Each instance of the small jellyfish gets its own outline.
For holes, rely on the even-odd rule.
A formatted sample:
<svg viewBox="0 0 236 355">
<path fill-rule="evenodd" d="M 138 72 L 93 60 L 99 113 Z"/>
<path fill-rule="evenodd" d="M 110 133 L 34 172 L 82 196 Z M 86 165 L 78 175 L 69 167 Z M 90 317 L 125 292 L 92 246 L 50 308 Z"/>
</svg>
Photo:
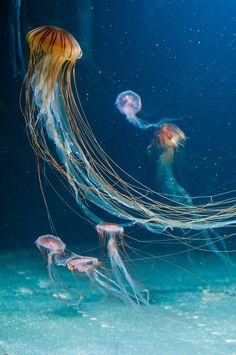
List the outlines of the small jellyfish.
<svg viewBox="0 0 236 355">
<path fill-rule="evenodd" d="M 39 236 L 35 242 L 36 246 L 38 247 L 41 252 L 53 255 L 54 254 L 63 253 L 65 250 L 66 246 L 62 240 L 58 237 L 49 234 L 47 235 Z"/>
<path fill-rule="evenodd" d="M 66 250 L 66 246 L 62 240 L 58 237 L 48 234 L 49 235 L 45 235 L 38 237 L 35 243 L 38 249 L 39 249 L 43 256 L 47 258 L 48 271 L 51 282 L 54 289 L 55 290 L 56 290 L 56 286 L 55 284 L 56 278 L 55 261 L 55 257 L 64 254 Z"/>
<path fill-rule="evenodd" d="M 123 92 L 119 94 L 116 100 L 115 104 L 119 111 L 127 117 L 136 119 L 136 114 L 141 110 L 142 106 L 142 104 L 140 96 L 136 93 L 130 90 Z"/>
<path fill-rule="evenodd" d="M 100 263 L 97 258 L 80 256 L 81 255 L 74 255 L 66 260 L 66 267 L 71 271 L 75 271 L 75 270 L 81 273 L 85 272 L 83 273 L 89 274 L 89 273 L 100 265 Z"/>
<path fill-rule="evenodd" d="M 184 142 L 186 139 L 185 133 L 177 126 L 174 124 L 169 124 L 162 124 L 160 128 L 156 131 L 154 139 L 154 143 L 157 148 L 159 147 L 163 149 L 176 149 L 181 146 L 182 146 Z"/>
<path fill-rule="evenodd" d="M 112 223 L 101 223 L 96 226 L 97 232 L 101 240 L 107 242 L 108 258 L 109 256 L 111 266 L 112 274 L 116 282 L 119 286 L 124 300 L 133 305 L 148 304 L 148 300 L 149 296 L 147 290 L 142 290 L 138 284 L 133 280 L 128 271 L 122 258 L 121 253 L 119 246 L 121 244 L 124 248 L 123 238 L 124 234 L 124 230 L 122 226 Z"/>
<path fill-rule="evenodd" d="M 66 266 L 70 271 L 80 273 L 80 274 L 85 273 L 89 277 L 90 281 L 104 293 L 107 294 L 112 294 L 116 296 L 121 297 L 121 291 L 119 285 L 105 274 L 108 272 L 103 267 L 101 262 L 97 258 L 77 255 L 73 253 L 73 256 L 67 259 Z"/>
<path fill-rule="evenodd" d="M 155 132 L 153 140 L 147 149 L 148 153 L 156 153 L 157 157 L 156 164 L 156 175 L 157 185 L 160 190 L 180 206 L 187 206 L 189 209 L 189 215 L 192 217 L 197 217 L 198 213 L 193 203 L 192 197 L 189 194 L 184 187 L 179 184 L 175 177 L 174 170 L 174 165 L 176 158 L 176 153 L 181 146 L 182 148 L 187 138 L 185 134 L 177 125 L 168 123 L 169 124 L 164 124 Z M 216 253 L 224 262 L 232 264 L 230 260 L 225 254 L 227 252 L 227 248 L 223 240 L 217 232 L 212 229 L 204 230 L 201 233 L 206 242 L 206 246 L 212 251 Z M 224 253 L 220 253 L 216 244 L 216 243 L 220 242 L 220 243 Z"/>
<path fill-rule="evenodd" d="M 54 291 L 59 299 L 63 299 L 65 301 L 65 296 L 61 297 L 61 294 L 57 291 L 60 285 L 64 290 L 66 289 L 67 293 L 70 297 L 70 300 L 77 299 L 77 303 L 80 303 L 83 298 L 81 289 L 76 287 L 66 286 L 64 282 L 61 278 L 58 272 L 58 267 L 64 267 L 78 276 L 86 275 L 95 287 L 99 289 L 104 294 L 111 294 L 120 298 L 122 297 L 120 286 L 107 275 L 107 270 L 103 267 L 101 262 L 97 258 L 79 255 L 67 249 L 66 246 L 60 238 L 52 235 L 43 235 L 38 238 L 35 243 L 42 254 L 47 257 L 49 275 Z"/>
</svg>

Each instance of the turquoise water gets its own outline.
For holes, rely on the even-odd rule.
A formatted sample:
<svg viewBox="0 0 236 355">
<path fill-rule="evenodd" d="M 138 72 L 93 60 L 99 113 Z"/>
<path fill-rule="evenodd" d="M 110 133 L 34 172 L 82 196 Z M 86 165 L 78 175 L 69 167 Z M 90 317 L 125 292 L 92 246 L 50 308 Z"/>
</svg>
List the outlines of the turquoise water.
<svg viewBox="0 0 236 355">
<path fill-rule="evenodd" d="M 208 253 L 202 256 L 192 255 L 190 259 L 182 255 L 176 256 L 163 263 L 159 259 L 146 263 L 140 261 L 132 265 L 132 270 L 137 274 L 144 285 L 150 290 L 151 298 L 151 304 L 139 311 L 110 296 L 98 295 L 90 284 L 87 288 L 90 296 L 87 301 L 79 306 L 70 306 L 58 300 L 51 287 L 47 272 L 46 265 L 36 249 L 4 252 L 0 254 L 1 303 L 0 308 L 1 319 L 0 342 L 1 350 L 9 355 L 32 354 L 68 354 L 72 355 L 85 354 L 189 354 L 236 354 L 236 315 L 235 311 L 236 291 L 236 273 L 234 269 L 229 270 L 214 256 Z"/>
</svg>

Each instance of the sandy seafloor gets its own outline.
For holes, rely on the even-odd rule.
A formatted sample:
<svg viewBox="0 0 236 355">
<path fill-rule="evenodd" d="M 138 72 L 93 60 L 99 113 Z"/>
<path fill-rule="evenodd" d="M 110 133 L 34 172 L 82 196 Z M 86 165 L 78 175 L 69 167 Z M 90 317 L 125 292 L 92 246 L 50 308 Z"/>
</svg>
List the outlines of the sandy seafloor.
<svg viewBox="0 0 236 355">
<path fill-rule="evenodd" d="M 98 295 L 90 285 L 88 291 L 87 301 L 79 306 L 70 306 L 58 300 L 52 290 L 48 277 L 46 265 L 36 248 L 31 250 L 5 251 L 0 253 L 0 278 L 1 282 L 0 297 L 0 348 L 0 354 L 18 355 L 59 354 L 77 355 L 98 354 L 158 354 L 162 355 L 177 354 L 215 354 L 236 354 L 236 269 L 225 267 L 219 259 L 206 252 L 205 256 L 196 255 L 189 261 L 186 256 L 180 255 L 171 259 L 171 263 L 164 263 L 158 260 L 146 263 L 140 261 L 131 266 L 142 282 L 150 291 L 152 301 L 149 307 L 143 307 L 141 313 L 137 310 L 115 298 Z M 182 265 L 178 267 L 173 264 Z"/>
</svg>

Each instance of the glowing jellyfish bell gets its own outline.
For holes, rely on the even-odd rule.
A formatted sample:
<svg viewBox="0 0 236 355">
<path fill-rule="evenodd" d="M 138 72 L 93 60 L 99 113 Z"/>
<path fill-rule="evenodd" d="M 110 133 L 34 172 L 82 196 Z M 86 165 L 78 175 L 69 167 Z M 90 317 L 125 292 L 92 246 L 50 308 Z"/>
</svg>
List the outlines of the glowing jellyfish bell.
<svg viewBox="0 0 236 355">
<path fill-rule="evenodd" d="M 54 26 L 46 25 L 48 26 L 42 26 L 33 30 L 28 33 L 27 38 L 28 43 L 30 48 L 36 50 L 41 50 L 50 55 L 62 57 L 67 60 L 72 60 L 76 61 L 78 59 L 82 56 L 82 52 L 80 47 L 76 39 L 68 32 L 61 28 Z"/>
<path fill-rule="evenodd" d="M 62 240 L 58 237 L 48 234 L 49 235 L 45 235 L 38 237 L 38 238 L 35 242 L 36 245 L 41 252 L 43 252 L 43 251 L 50 254 L 54 254 L 63 253 L 65 250 L 66 246 Z"/>
<path fill-rule="evenodd" d="M 175 149 L 182 145 L 183 143 L 186 139 L 186 137 L 183 131 L 177 126 L 173 124 L 167 123 L 169 124 L 162 124 L 160 128 L 156 131 L 153 144 L 154 143 L 157 149 L 158 148 L 167 149 L 167 148 L 171 149 Z"/>
<path fill-rule="evenodd" d="M 130 90 L 123 92 L 119 94 L 115 102 L 115 104 L 117 108 L 120 112 L 126 116 L 131 118 L 135 118 L 137 113 L 141 110 L 142 106 L 142 104 L 140 96 L 136 93 Z"/>
<path fill-rule="evenodd" d="M 77 256 L 73 256 L 67 260 L 66 265 L 67 268 L 71 271 L 77 271 L 81 273 L 83 272 L 88 273 L 92 271 L 93 269 L 97 268 L 100 264 L 100 263 L 97 258 L 89 257 L 84 257 L 76 255 Z"/>
<path fill-rule="evenodd" d="M 109 223 L 105 222 L 97 225 L 96 228 L 98 234 L 101 240 L 104 241 L 108 238 L 113 237 L 118 238 L 122 238 L 124 234 L 124 228 L 120 225 L 113 223 Z"/>
</svg>

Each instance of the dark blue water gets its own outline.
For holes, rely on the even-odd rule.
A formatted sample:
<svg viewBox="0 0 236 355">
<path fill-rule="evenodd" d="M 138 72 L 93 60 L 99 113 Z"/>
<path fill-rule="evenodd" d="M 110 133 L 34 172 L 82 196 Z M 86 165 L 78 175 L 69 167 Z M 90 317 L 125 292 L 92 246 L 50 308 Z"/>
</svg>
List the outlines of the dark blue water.
<svg viewBox="0 0 236 355">
<path fill-rule="evenodd" d="M 143 131 L 129 124 L 113 105 L 119 92 L 130 89 L 141 95 L 143 106 L 140 116 L 154 123 L 162 117 L 185 117 L 177 123 L 189 138 L 175 163 L 175 173 L 179 181 L 192 196 L 211 195 L 235 189 L 236 157 L 235 149 L 236 113 L 235 97 L 236 93 L 236 5 L 233 0 L 219 1 L 179 1 L 137 0 L 105 1 L 40 1 L 22 0 L 21 13 L 21 36 L 25 63 L 28 59 L 28 50 L 25 39 L 27 32 L 40 25 L 51 24 L 65 28 L 77 38 L 84 52 L 83 58 L 77 63 L 77 82 L 81 100 L 90 124 L 100 144 L 119 165 L 134 177 L 152 188 L 156 188 L 154 163 L 145 150 L 153 137 L 154 130 Z M 1 52 L 0 119 L 1 223 L 1 245 L 4 251 L 0 260 L 10 278 L 4 281 L 6 288 L 5 299 L 7 312 L 5 322 L 9 321 L 12 309 L 16 311 L 15 305 L 9 308 L 9 301 L 12 297 L 25 298 L 26 306 L 31 296 L 42 292 L 32 286 L 42 277 L 39 263 L 34 268 L 35 272 L 29 275 L 30 281 L 18 286 L 19 279 L 15 280 L 17 287 L 8 288 L 17 270 L 16 263 L 18 257 L 22 273 L 27 273 L 26 261 L 33 263 L 31 256 L 21 250 L 32 248 L 35 240 L 39 235 L 50 232 L 50 226 L 39 186 L 34 155 L 27 138 L 24 120 L 19 107 L 19 99 L 22 82 L 22 77 L 13 78 L 9 50 L 9 18 L 10 0 L 1 5 Z M 226 323 L 223 310 L 225 303 L 228 314 L 235 303 L 234 272 L 222 264 L 223 274 L 218 269 L 216 278 L 213 271 L 215 267 L 220 269 L 221 261 L 213 257 L 209 264 L 212 268 L 210 274 L 205 275 L 200 266 L 208 256 L 199 251 L 188 265 L 186 254 L 182 264 L 178 258 L 178 265 L 202 277 L 205 281 L 194 284 L 194 277 L 189 284 L 181 275 L 178 282 L 171 276 L 168 285 L 164 283 L 165 277 L 160 265 L 154 265 L 160 273 L 161 283 L 154 282 L 157 274 L 151 274 L 147 282 L 157 291 L 173 289 L 174 297 L 161 293 L 156 296 L 158 305 L 163 304 L 181 312 L 190 294 L 196 309 L 185 307 L 184 319 L 196 315 L 196 329 L 205 328 L 203 334 L 207 333 L 207 325 L 212 310 L 218 312 L 215 320 L 211 319 L 209 327 L 213 337 L 205 338 L 200 353 L 196 344 L 195 353 L 216 354 L 217 344 L 226 344 L 218 353 L 234 354 L 236 341 L 231 333 L 229 338 L 222 333 L 222 323 L 228 329 L 235 329 L 235 318 Z M 75 246 L 79 249 L 86 243 L 97 243 L 97 235 L 88 223 L 74 213 L 54 192 L 44 180 L 44 187 L 49 207 L 57 232 L 69 246 Z M 134 333 L 127 341 L 122 332 L 115 336 L 110 323 L 108 327 L 114 341 L 107 346 L 100 345 L 99 352 L 135 354 Z M 79 212 L 76 204 L 59 182 L 53 171 L 48 170 L 49 177 L 63 199 L 74 209 Z M 156 255 L 161 251 L 165 254 L 180 250 L 181 246 L 161 243 L 154 248 L 148 245 L 144 250 Z M 193 335 L 184 322 L 183 341 L 176 345 L 180 354 L 187 354 L 192 345 L 184 341 Z M 143 332 L 145 339 L 143 343 L 151 354 L 160 340 L 161 336 L 152 345 L 148 336 L 150 330 L 148 325 Z M 53 317 L 48 306 L 45 318 L 49 330 L 54 321 L 56 302 L 51 304 Z M 92 318 L 102 310 L 112 309 L 114 300 L 108 306 L 96 304 L 92 308 Z M 174 354 L 175 344 L 167 335 L 166 341 L 171 343 L 170 347 L 162 346 L 161 354 Z M 176 300 L 182 281 L 186 292 L 182 297 L 182 307 Z M 137 231 L 133 234 L 143 240 L 151 236 L 145 231 Z M 92 354 L 95 348 L 83 346 L 78 354 Z M 53 348 L 49 341 L 45 353 L 58 353 L 59 345 Z M 170 317 L 162 314 L 163 324 L 162 332 L 165 332 Z M 236 245 L 232 236 L 227 242 L 227 247 L 232 250 Z M 27 354 L 28 340 L 22 340 L 22 353 Z M 12 324 L 7 322 L 6 339 L 11 343 L 9 335 Z M 212 340 L 217 332 L 221 335 L 217 341 Z M 64 327 L 66 310 L 61 311 L 63 320 Z M 207 284 L 217 288 L 212 291 L 207 289 Z M 114 327 L 121 327 L 123 317 Z M 65 345 L 63 354 L 71 353 Z M 147 266 L 147 272 L 153 267 L 150 262 Z M 37 301 L 33 312 L 39 311 Z M 90 331 L 91 325 L 85 324 L 85 329 Z M 31 349 L 28 353 L 41 353 Z M 48 300 L 52 294 L 47 290 Z M 34 317 L 29 313 L 30 323 Z M 95 333 L 94 342 L 99 339 Z M 159 308 L 154 317 L 158 318 Z M 75 346 L 71 339 L 68 344 Z M 19 312 L 25 312 L 24 306 Z M 204 321 L 198 321 L 202 316 Z M 172 322 L 172 332 L 175 327 Z"/>
</svg>

